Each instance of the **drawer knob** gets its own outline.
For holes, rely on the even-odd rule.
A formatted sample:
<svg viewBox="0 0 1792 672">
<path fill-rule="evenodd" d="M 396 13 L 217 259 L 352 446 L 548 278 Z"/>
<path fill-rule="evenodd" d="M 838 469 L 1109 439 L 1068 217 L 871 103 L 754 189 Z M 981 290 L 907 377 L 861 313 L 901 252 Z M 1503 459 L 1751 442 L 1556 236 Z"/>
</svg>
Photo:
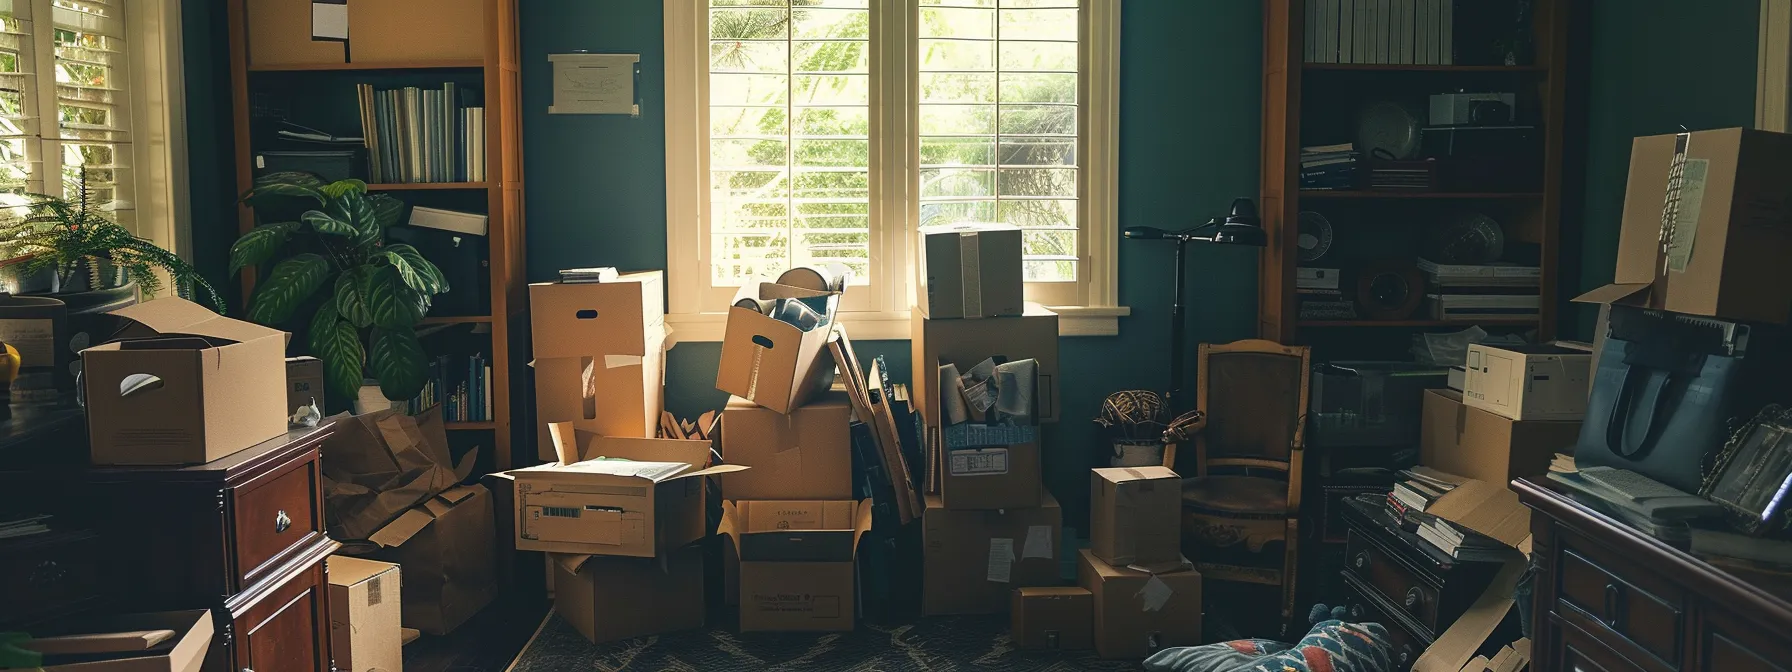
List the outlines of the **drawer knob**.
<svg viewBox="0 0 1792 672">
<path fill-rule="evenodd" d="M 1412 655 L 1413 651 L 1411 645 L 1403 645 L 1398 655 L 1398 664 L 1402 666 L 1409 664 L 1412 659 Z"/>
<path fill-rule="evenodd" d="M 1404 599 L 1404 606 L 1410 611 L 1416 611 L 1419 606 L 1423 603 L 1424 596 L 1422 591 L 1416 587 L 1411 587 L 1406 593 Z"/>
<path fill-rule="evenodd" d="M 1608 583 L 1604 590 L 1604 607 L 1606 625 L 1614 630 L 1620 630 L 1622 602 L 1622 590 L 1616 583 Z"/>
<path fill-rule="evenodd" d="M 275 533 L 282 533 L 291 527 L 292 522 L 288 514 L 283 510 L 278 510 L 275 519 Z"/>
<path fill-rule="evenodd" d="M 35 567 L 28 579 L 31 585 L 42 587 L 60 582 L 67 573 L 54 560 L 45 560 Z"/>
<path fill-rule="evenodd" d="M 1360 570 L 1366 570 L 1370 563 L 1370 555 L 1365 551 L 1360 551 L 1355 557 L 1353 561 L 1354 566 Z"/>
</svg>

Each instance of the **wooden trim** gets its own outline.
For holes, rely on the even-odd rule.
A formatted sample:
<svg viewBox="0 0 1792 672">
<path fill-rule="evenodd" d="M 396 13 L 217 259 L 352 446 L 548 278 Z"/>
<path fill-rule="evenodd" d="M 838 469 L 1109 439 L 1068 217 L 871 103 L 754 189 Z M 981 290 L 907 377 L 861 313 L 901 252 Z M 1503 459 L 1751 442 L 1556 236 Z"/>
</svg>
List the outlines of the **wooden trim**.
<svg viewBox="0 0 1792 672">
<path fill-rule="evenodd" d="M 1558 319 L 1561 243 L 1560 231 L 1566 118 L 1568 31 L 1571 19 L 1570 0 L 1546 0 L 1535 5 L 1536 20 L 1547 39 L 1542 42 L 1544 48 L 1539 50 L 1539 58 L 1547 59 L 1548 79 L 1544 87 L 1545 93 L 1544 197 L 1542 207 L 1541 248 L 1540 309 L 1538 329 L 1540 343 L 1554 340 L 1558 329 Z"/>
<path fill-rule="evenodd" d="M 323 71 L 445 69 L 477 69 L 486 67 L 485 61 L 480 59 L 457 59 L 453 60 L 427 60 L 380 62 L 350 62 L 307 64 L 272 64 L 252 66 L 248 69 L 253 72 L 290 72 Z"/>
<path fill-rule="evenodd" d="M 247 21 L 246 0 L 229 0 L 227 7 L 227 23 L 230 46 L 230 72 L 232 91 L 232 112 L 236 162 L 236 180 L 238 194 L 247 192 L 253 184 L 251 134 L 248 95 Z M 246 309 L 253 295 L 258 270 L 250 266 L 242 270 L 240 275 L 242 308 Z M 246 233 L 254 227 L 253 211 L 239 199 L 236 204 L 239 223 L 239 235 Z"/>
<path fill-rule="evenodd" d="M 1300 133 L 1301 83 L 1304 56 L 1297 35 L 1304 34 L 1304 0 L 1264 0 L 1264 33 L 1262 125 L 1259 210 L 1269 243 L 1260 253 L 1259 286 L 1259 337 L 1279 342 L 1291 342 L 1295 339 L 1298 307 L 1295 289 L 1296 251 L 1295 223 L 1298 215 L 1298 152 Z"/>
<path fill-rule="evenodd" d="M 1290 462 L 1258 458 L 1211 458 L 1204 461 L 1207 466 L 1261 468 L 1286 472 L 1290 471 Z"/>
<path fill-rule="evenodd" d="M 1755 128 L 1763 130 L 1783 132 L 1788 131 L 1788 118 L 1792 113 L 1792 106 L 1788 99 L 1788 85 L 1792 78 L 1792 0 L 1761 0 L 1757 67 Z"/>
</svg>

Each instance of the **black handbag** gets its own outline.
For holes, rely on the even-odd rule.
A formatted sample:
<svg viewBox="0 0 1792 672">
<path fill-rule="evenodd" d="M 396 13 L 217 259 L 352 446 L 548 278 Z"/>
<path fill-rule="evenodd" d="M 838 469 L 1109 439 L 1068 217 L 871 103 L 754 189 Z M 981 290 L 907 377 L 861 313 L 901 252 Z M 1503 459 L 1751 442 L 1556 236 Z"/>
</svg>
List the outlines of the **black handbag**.
<svg viewBox="0 0 1792 672">
<path fill-rule="evenodd" d="M 1748 418 L 1766 402 L 1759 358 L 1750 359 L 1748 345 L 1751 327 L 1742 324 L 1613 306 L 1608 334 L 1596 365 L 1588 408 L 1576 446 L 1576 462 L 1582 466 L 1598 465 L 1630 470 L 1692 494 L 1699 491 L 1707 459 L 1727 442 L 1732 422 Z"/>
</svg>

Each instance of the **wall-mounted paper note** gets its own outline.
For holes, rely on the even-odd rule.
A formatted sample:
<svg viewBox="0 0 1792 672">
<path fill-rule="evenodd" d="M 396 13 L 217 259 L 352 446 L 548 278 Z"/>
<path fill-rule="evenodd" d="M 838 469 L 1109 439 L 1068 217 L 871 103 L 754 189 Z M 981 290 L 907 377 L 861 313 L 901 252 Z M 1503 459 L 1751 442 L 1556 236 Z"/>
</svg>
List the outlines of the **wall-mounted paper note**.
<svg viewBox="0 0 1792 672">
<path fill-rule="evenodd" d="M 313 1 L 312 6 L 312 40 L 345 41 L 349 38 L 349 19 L 348 6 L 343 2 L 319 2 Z"/>
<path fill-rule="evenodd" d="M 549 114 L 618 114 L 639 115 L 639 106 L 636 101 L 635 81 L 640 58 L 638 54 L 550 54 L 549 59 L 553 67 L 553 102 L 549 109 Z"/>
</svg>

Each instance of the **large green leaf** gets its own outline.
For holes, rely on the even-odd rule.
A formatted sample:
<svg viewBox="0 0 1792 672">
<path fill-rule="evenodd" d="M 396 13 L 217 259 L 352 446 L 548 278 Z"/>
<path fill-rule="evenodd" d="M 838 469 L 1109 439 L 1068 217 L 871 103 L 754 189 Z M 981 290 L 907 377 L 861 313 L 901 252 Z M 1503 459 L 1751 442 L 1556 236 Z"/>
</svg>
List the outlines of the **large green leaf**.
<svg viewBox="0 0 1792 672">
<path fill-rule="evenodd" d="M 370 200 L 363 193 L 351 191 L 331 200 L 326 208 L 326 212 L 331 216 L 352 226 L 356 233 L 353 238 L 354 244 L 358 246 L 371 244 L 378 241 L 382 230 L 377 223 L 377 215 Z"/>
<path fill-rule="evenodd" d="M 256 178 L 253 188 L 244 197 L 252 205 L 257 205 L 269 198 L 309 198 L 322 205 L 327 201 L 320 190 L 324 185 L 323 181 L 314 174 L 292 171 L 272 173 Z"/>
<path fill-rule="evenodd" d="M 368 197 L 368 201 L 372 205 L 379 228 L 383 230 L 397 224 L 404 211 L 406 204 L 401 200 L 385 194 L 376 194 Z"/>
<path fill-rule="evenodd" d="M 357 329 L 351 324 L 340 319 L 336 310 L 329 304 L 317 310 L 310 325 L 309 339 L 311 352 L 323 362 L 326 388 L 329 394 L 346 399 L 355 399 L 363 379 L 364 353 Z"/>
<path fill-rule="evenodd" d="M 358 231 L 349 223 L 339 220 L 324 212 L 313 210 L 304 213 L 301 217 L 301 221 L 312 226 L 317 232 L 329 235 L 348 237 L 356 235 Z"/>
<path fill-rule="evenodd" d="M 398 401 L 411 399 L 420 392 L 427 379 L 427 358 L 415 333 L 411 328 L 388 329 L 376 327 L 373 332 L 369 372 L 380 381 L 381 390 L 387 399 Z"/>
<path fill-rule="evenodd" d="M 297 229 L 298 222 L 284 222 L 256 227 L 239 238 L 232 246 L 229 253 L 229 272 L 232 276 L 244 267 L 259 265 L 267 261 L 286 241 L 293 230 Z"/>
<path fill-rule="evenodd" d="M 323 256 L 310 253 L 301 253 L 276 264 L 267 279 L 259 285 L 247 314 L 249 320 L 268 326 L 278 326 L 286 322 L 300 305 L 314 294 L 327 280 L 331 271 L 329 263 Z"/>
<path fill-rule="evenodd" d="M 404 275 L 406 267 L 423 281 L 425 286 L 420 288 L 413 284 L 412 288 L 432 294 L 437 294 L 449 291 L 448 283 L 438 267 L 423 257 L 423 255 L 411 245 L 399 243 L 386 245 L 383 252 L 394 267 L 399 267 L 401 276 Z M 398 261 L 404 262 L 402 267 Z M 411 281 L 406 277 L 407 284 Z"/>
<path fill-rule="evenodd" d="M 364 328 L 372 325 L 372 317 L 365 294 L 365 284 L 358 269 L 351 269 L 338 276 L 334 292 L 334 304 L 340 316 L 358 328 Z"/>
<path fill-rule="evenodd" d="M 368 307 L 374 326 L 392 329 L 408 328 L 415 325 L 427 311 L 427 303 L 400 278 L 397 271 L 389 265 L 380 265 L 367 274 L 364 281 Z M 368 269 L 364 267 L 361 272 L 366 273 Z"/>
<path fill-rule="evenodd" d="M 324 185 L 319 189 L 322 193 L 331 198 L 339 198 L 350 192 L 366 193 L 367 185 L 364 181 L 357 179 L 344 179 Z"/>
<path fill-rule="evenodd" d="M 434 279 L 427 271 L 422 271 L 412 266 L 411 259 L 402 254 L 388 248 L 380 253 L 380 257 L 394 269 L 407 287 L 420 294 L 436 294 Z"/>
</svg>

